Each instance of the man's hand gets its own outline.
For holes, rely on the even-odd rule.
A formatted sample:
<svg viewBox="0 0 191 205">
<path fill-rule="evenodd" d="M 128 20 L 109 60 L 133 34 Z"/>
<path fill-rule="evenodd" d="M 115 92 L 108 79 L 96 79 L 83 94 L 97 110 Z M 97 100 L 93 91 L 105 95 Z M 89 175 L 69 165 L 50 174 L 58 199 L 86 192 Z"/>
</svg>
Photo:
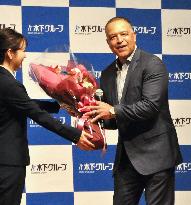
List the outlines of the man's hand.
<svg viewBox="0 0 191 205">
<path fill-rule="evenodd" d="M 91 122 L 94 122 L 99 120 L 100 119 L 110 119 L 114 117 L 115 116 L 112 116 L 110 112 L 111 108 L 113 108 L 112 106 L 106 103 L 100 101 L 96 101 L 97 106 L 88 106 L 84 107 L 87 108 L 91 110 L 93 110 L 85 113 L 85 116 L 91 116 L 92 118 Z"/>
<path fill-rule="evenodd" d="M 87 150 L 85 151 L 93 150 L 95 149 L 95 145 L 90 142 L 90 141 L 88 140 L 93 138 L 93 136 L 89 134 L 84 131 L 83 130 L 80 138 L 77 144 L 77 148 L 78 147 L 82 150 Z"/>
</svg>

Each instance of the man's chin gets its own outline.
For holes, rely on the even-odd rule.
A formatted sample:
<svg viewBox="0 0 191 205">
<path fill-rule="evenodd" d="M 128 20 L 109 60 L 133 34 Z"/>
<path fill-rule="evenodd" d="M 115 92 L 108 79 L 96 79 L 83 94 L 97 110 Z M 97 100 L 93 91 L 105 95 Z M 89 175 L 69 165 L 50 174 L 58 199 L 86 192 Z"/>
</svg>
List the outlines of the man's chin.
<svg viewBox="0 0 191 205">
<path fill-rule="evenodd" d="M 116 55 L 118 56 L 120 60 L 125 60 L 129 57 L 130 53 L 129 55 L 127 54 L 118 54 L 120 55 Z"/>
<path fill-rule="evenodd" d="M 131 52 L 125 49 L 121 49 L 123 50 L 117 50 L 116 52 L 118 56 L 123 57 L 128 56 L 130 53 Z"/>
</svg>

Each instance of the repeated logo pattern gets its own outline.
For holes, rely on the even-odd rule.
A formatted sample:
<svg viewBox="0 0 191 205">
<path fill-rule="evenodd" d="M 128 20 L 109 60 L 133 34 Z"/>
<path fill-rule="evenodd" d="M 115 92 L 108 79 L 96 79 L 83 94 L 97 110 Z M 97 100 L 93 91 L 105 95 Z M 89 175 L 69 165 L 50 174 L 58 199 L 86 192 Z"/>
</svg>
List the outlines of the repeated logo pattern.
<svg viewBox="0 0 191 205">
<path fill-rule="evenodd" d="M 190 204 L 191 196 L 191 183 L 189 183 L 191 176 L 191 136 L 190 132 L 191 124 L 191 37 L 191 26 L 190 22 L 191 14 L 191 1 L 172 0 L 138 0 L 134 1 L 130 0 L 82 0 L 84 1 L 76 0 L 46 0 L 42 1 L 36 0 L 0 0 L 0 7 L 1 12 L 0 21 L 0 29 L 8 27 L 23 33 L 28 39 L 27 57 L 22 66 L 22 70 L 18 71 L 16 75 L 17 79 L 23 82 L 31 98 L 40 99 L 51 99 L 29 78 L 28 71 L 30 62 L 42 57 L 47 63 L 54 61 L 53 65 L 59 64 L 66 65 L 69 54 L 72 51 L 78 59 L 89 63 L 94 69 L 94 73 L 99 83 L 101 71 L 115 59 L 109 48 L 105 39 L 105 25 L 108 20 L 115 16 L 121 16 L 128 17 L 133 24 L 134 31 L 137 33 L 137 46 L 160 57 L 166 65 L 169 72 L 169 91 L 171 115 L 176 128 L 184 159 L 183 163 L 176 168 L 176 205 L 185 205 Z M 58 205 L 62 204 L 67 205 L 92 205 L 103 204 L 112 205 L 113 181 L 112 174 L 117 138 L 117 132 L 107 131 L 108 139 L 108 150 L 105 156 L 102 156 L 100 151 L 86 152 L 81 151 L 74 145 L 70 142 L 48 131 L 29 118 L 28 123 L 28 137 L 31 160 L 31 164 L 27 168 L 27 173 L 25 189 L 23 192 L 22 205 Z M 73 123 L 71 117 L 63 110 L 53 116 L 63 123 L 69 124 Z M 142 196 L 140 205 L 146 205 Z"/>
</svg>

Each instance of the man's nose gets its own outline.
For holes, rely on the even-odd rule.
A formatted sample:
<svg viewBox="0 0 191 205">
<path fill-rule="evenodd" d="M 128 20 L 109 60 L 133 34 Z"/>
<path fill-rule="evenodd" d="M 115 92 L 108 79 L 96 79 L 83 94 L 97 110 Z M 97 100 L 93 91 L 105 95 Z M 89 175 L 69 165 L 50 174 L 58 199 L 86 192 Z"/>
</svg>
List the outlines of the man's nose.
<svg viewBox="0 0 191 205">
<path fill-rule="evenodd" d="M 123 37 L 119 34 L 118 36 L 117 34 L 117 42 L 120 43 L 123 41 Z"/>
</svg>

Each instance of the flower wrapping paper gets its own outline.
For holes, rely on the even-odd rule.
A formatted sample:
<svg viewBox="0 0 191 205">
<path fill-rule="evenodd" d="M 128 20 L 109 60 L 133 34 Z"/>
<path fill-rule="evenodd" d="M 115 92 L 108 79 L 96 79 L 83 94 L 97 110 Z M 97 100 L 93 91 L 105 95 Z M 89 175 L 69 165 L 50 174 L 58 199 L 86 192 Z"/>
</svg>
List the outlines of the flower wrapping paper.
<svg viewBox="0 0 191 205">
<path fill-rule="evenodd" d="M 86 112 L 90 110 L 84 109 L 85 106 L 92 105 L 96 105 L 96 101 L 94 97 L 95 92 L 98 87 L 97 83 L 92 73 L 87 70 L 83 64 L 77 64 L 75 61 L 69 60 L 67 66 L 59 66 L 53 67 L 35 63 L 30 63 L 30 67 L 29 74 L 35 82 L 37 82 L 41 88 L 45 91 L 47 95 L 57 100 L 62 108 L 66 109 L 70 115 L 76 117 L 76 122 L 74 126 L 89 133 L 94 137 L 90 140 L 95 146 L 95 150 L 99 149 L 106 150 L 106 141 L 104 128 L 101 127 L 99 122 L 95 123 L 91 123 L 91 119 L 84 115 L 85 111 Z"/>
</svg>

